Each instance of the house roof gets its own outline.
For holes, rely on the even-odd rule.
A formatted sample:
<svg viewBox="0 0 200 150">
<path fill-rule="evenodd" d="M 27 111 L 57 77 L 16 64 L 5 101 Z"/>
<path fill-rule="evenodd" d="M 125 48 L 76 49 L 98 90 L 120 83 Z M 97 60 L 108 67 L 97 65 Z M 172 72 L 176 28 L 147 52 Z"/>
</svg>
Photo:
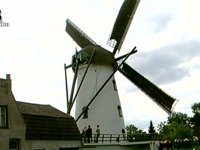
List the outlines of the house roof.
<svg viewBox="0 0 200 150">
<path fill-rule="evenodd" d="M 31 103 L 21 102 L 17 101 L 18 108 L 19 108 L 21 113 L 23 114 L 38 115 L 44 116 L 59 117 L 71 117 L 71 116 L 55 108 L 50 105 L 35 104 Z"/>
<path fill-rule="evenodd" d="M 19 110 L 23 116 L 24 119 L 26 123 L 26 139 L 29 140 L 81 140 L 81 136 L 75 121 L 74 118 L 55 108 L 49 105 L 45 105 L 26 103 L 17 101 L 17 103 Z"/>
</svg>

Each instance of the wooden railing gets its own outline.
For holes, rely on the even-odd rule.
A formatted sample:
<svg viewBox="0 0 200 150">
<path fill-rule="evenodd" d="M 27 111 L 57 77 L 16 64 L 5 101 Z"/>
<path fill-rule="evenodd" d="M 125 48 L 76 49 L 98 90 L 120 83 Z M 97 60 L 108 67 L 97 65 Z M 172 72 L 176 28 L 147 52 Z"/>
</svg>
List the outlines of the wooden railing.
<svg viewBox="0 0 200 150">
<path fill-rule="evenodd" d="M 151 145 L 157 143 L 159 143 L 160 147 L 167 148 L 167 147 L 184 148 L 190 148 L 194 147 L 199 150 L 200 150 L 200 138 L 195 139 L 190 139 L 186 140 L 186 139 L 176 141 L 178 140 L 176 140 L 171 142 L 167 141 L 157 134 L 123 134 L 100 134 L 99 138 L 97 140 L 97 135 L 95 134 L 93 134 L 91 140 L 90 138 L 89 142 L 86 136 L 83 136 L 83 143 L 92 144 L 99 143 L 97 144 L 106 143 L 104 144 L 113 143 L 117 143 L 124 142 L 128 143 L 133 142 L 143 142 L 147 141 L 151 142 L 149 144 Z"/>
<path fill-rule="evenodd" d="M 82 138 L 84 143 L 111 143 L 128 142 L 141 141 L 158 140 L 161 138 L 156 134 L 151 135 L 147 134 L 138 134 L 134 135 L 120 134 L 100 134 L 98 138 L 97 139 L 97 134 L 92 134 L 92 137 L 88 139 L 87 136 L 83 136 L 83 138 Z"/>
<path fill-rule="evenodd" d="M 83 142 L 86 143 L 110 143 L 115 142 L 126 141 L 125 136 L 124 134 L 124 138 L 122 134 L 100 134 L 98 138 L 97 139 L 97 134 L 93 134 L 92 137 L 92 139 L 91 137 L 89 140 L 87 136 L 83 136 Z"/>
</svg>

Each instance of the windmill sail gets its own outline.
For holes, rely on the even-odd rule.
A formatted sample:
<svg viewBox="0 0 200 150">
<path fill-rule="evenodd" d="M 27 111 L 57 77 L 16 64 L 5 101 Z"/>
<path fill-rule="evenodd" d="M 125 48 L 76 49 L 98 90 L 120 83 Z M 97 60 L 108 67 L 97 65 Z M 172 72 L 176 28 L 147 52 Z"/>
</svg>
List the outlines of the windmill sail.
<svg viewBox="0 0 200 150">
<path fill-rule="evenodd" d="M 67 19 L 66 24 L 67 22 L 66 27 L 66 31 L 78 45 L 82 48 L 83 48 L 90 45 L 97 45 L 96 42 L 95 42 L 85 33 L 74 24 L 71 20 Z"/>
<path fill-rule="evenodd" d="M 109 39 L 110 41 L 108 42 L 109 46 L 111 41 L 112 44 L 113 39 L 116 43 L 116 45 L 114 45 L 113 55 L 114 54 L 115 54 L 118 49 L 119 51 L 121 47 L 128 30 L 134 15 L 136 11 L 138 5 L 140 1 L 141 0 L 124 0 L 124 3 L 122 5 L 118 15 L 114 24 L 113 29 L 111 33 L 111 35 Z"/>
<path fill-rule="evenodd" d="M 124 75 L 133 83 L 139 88 L 146 94 L 155 102 L 164 109 L 167 113 L 171 113 L 172 106 L 175 101 L 175 99 L 164 92 L 151 82 L 136 71 L 131 67 L 128 64 L 124 63 L 122 68 L 119 69 L 120 72 Z"/>
</svg>

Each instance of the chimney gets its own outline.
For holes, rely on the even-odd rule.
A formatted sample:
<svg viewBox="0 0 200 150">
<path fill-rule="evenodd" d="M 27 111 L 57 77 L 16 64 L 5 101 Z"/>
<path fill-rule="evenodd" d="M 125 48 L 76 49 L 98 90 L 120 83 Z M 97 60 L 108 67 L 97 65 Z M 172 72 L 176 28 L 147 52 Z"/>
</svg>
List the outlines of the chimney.
<svg viewBox="0 0 200 150">
<path fill-rule="evenodd" d="M 12 85 L 11 81 L 10 74 L 6 74 L 6 81 L 7 93 L 10 94 L 12 93 Z"/>
</svg>

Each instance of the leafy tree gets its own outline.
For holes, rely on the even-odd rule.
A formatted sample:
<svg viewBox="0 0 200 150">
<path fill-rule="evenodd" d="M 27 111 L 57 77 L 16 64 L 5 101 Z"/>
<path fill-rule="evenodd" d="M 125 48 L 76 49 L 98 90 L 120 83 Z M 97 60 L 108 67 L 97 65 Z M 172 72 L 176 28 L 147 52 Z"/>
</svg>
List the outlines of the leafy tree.
<svg viewBox="0 0 200 150">
<path fill-rule="evenodd" d="M 127 126 L 126 127 L 127 133 L 127 137 L 128 141 L 143 140 L 143 130 L 140 129 L 135 126 L 136 125 L 131 124 Z"/>
<path fill-rule="evenodd" d="M 175 112 L 171 114 L 172 115 L 168 117 L 168 121 L 163 123 L 162 122 L 158 125 L 158 129 L 160 134 L 163 138 L 165 140 L 186 139 L 185 138 L 193 137 L 192 136 L 192 130 L 190 126 L 190 121 L 189 117 L 185 114 L 179 112 L 177 113 Z"/>
<path fill-rule="evenodd" d="M 194 103 L 191 108 L 192 108 L 193 116 L 191 118 L 191 123 L 193 127 L 194 131 L 194 136 L 196 136 L 200 137 L 200 103 Z"/>
<path fill-rule="evenodd" d="M 192 111 L 195 115 L 196 113 L 200 114 L 200 103 L 194 103 L 191 108 L 192 108 Z"/>
<path fill-rule="evenodd" d="M 135 126 L 136 125 L 131 124 L 127 126 L 126 125 L 127 134 L 132 134 L 132 135 L 136 134 L 140 134 L 144 131 L 140 129 Z"/>
<path fill-rule="evenodd" d="M 191 122 L 194 127 L 199 127 L 200 125 L 200 103 L 194 103 L 191 108 L 192 108 L 193 116 L 192 118 L 191 116 Z"/>
<path fill-rule="evenodd" d="M 183 125 L 181 124 L 188 126 L 190 126 L 190 119 L 187 114 L 186 114 L 179 112 L 175 112 L 171 114 L 168 118 L 168 124 L 170 124 L 174 122 L 178 123 L 176 124 L 180 124 Z"/>
</svg>

